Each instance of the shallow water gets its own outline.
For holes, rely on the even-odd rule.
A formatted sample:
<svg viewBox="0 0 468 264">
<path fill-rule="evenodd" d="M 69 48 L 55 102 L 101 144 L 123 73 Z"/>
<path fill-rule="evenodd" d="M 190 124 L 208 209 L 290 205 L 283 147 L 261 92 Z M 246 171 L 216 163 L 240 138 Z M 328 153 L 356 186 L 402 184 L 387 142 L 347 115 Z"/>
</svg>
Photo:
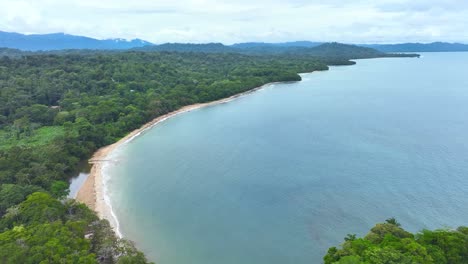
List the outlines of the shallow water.
<svg viewBox="0 0 468 264">
<path fill-rule="evenodd" d="M 68 195 L 68 198 L 72 198 L 75 199 L 80 189 L 88 178 L 89 174 L 88 172 L 81 172 L 77 175 L 73 177 L 69 180 L 70 185 L 69 189 L 70 191 Z"/>
<path fill-rule="evenodd" d="M 229 103 L 205 108 L 171 118 L 148 131 L 114 153 L 115 162 L 106 172 L 113 177 L 107 182 L 115 212 L 119 219 L 121 232 L 139 246 L 157 264 L 249 264 L 320 263 L 328 247 L 338 245 L 349 232 L 363 235 L 376 223 L 394 216 L 407 229 L 415 231 L 426 228 L 454 227 L 468 224 L 468 68 L 468 53 L 430 53 L 419 59 L 385 59 L 359 60 L 356 66 L 332 67 L 330 71 L 305 74 L 302 82 L 274 85 Z"/>
</svg>

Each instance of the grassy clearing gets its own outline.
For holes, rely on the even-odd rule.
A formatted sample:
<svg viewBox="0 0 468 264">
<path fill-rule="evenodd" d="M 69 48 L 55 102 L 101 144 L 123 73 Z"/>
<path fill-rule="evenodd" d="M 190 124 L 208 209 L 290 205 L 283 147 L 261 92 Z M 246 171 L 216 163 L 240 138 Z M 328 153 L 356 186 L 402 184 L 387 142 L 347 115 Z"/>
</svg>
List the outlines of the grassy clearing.
<svg viewBox="0 0 468 264">
<path fill-rule="evenodd" d="M 60 126 L 45 126 L 47 127 L 42 127 L 34 131 L 32 135 L 28 137 L 23 136 L 18 140 L 10 133 L 4 130 L 0 130 L 0 150 L 10 148 L 14 146 L 33 146 L 31 147 L 45 145 L 51 142 L 55 138 L 64 134 L 64 129 Z"/>
</svg>

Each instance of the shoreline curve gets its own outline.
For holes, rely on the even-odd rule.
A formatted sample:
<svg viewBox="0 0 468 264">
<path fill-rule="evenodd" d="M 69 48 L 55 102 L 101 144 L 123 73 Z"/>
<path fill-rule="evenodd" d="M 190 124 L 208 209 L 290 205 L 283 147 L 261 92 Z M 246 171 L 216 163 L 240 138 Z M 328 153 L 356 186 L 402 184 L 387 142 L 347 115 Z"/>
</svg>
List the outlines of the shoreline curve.
<svg viewBox="0 0 468 264">
<path fill-rule="evenodd" d="M 199 103 L 185 106 L 156 118 L 145 124 L 139 128 L 134 130 L 113 144 L 98 149 L 88 161 L 92 166 L 88 177 L 78 191 L 75 199 L 80 202 L 85 204 L 91 209 L 95 211 L 100 219 L 107 219 L 119 238 L 123 237 L 119 227 L 119 222 L 112 208 L 111 202 L 107 194 L 107 190 L 104 175 L 104 169 L 105 165 L 113 161 L 108 158 L 114 150 L 131 141 L 156 125 L 176 115 L 188 112 L 205 107 L 226 103 L 270 86 L 277 84 L 292 83 L 297 81 L 287 81 L 283 82 L 271 82 L 244 92 L 225 98 L 205 103 Z M 310 73 L 300 73 L 301 76 Z"/>
</svg>

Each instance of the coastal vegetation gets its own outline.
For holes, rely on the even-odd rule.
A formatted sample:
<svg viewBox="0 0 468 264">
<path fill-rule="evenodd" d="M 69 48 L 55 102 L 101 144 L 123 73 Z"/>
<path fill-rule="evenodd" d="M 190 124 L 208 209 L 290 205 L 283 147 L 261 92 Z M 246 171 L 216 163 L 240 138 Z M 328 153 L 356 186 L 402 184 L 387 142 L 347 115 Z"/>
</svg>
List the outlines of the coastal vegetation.
<svg viewBox="0 0 468 264">
<path fill-rule="evenodd" d="M 0 263 L 147 263 L 145 256 L 140 252 L 136 250 L 132 243 L 123 239 L 118 239 L 107 221 L 98 219 L 96 215 L 87 207 L 72 200 L 60 201 L 38 187 L 29 185 L 24 186 L 8 184 L 2 184 L 0 192 L 1 197 L 2 217 L 0 221 L 0 227 L 3 231 L 0 235 Z M 19 201 L 23 201 L 16 205 L 11 206 Z"/>
<path fill-rule="evenodd" d="M 0 146 L 0 181 L 5 184 L 36 185 L 48 191 L 56 181 L 66 181 L 77 166 L 80 160 L 87 159 L 96 149 L 114 142 L 129 132 L 154 118 L 187 105 L 212 101 L 250 90 L 266 83 L 280 81 L 297 81 L 302 78 L 296 73 L 327 69 L 327 65 L 319 61 L 306 58 L 280 58 L 254 57 L 236 54 L 213 54 L 149 53 L 129 52 L 116 54 L 70 55 L 44 55 L 28 56 L 18 59 L 11 59 L 7 57 L 0 59 L 0 123 L 2 140 Z"/>
<path fill-rule="evenodd" d="M 131 242 L 117 238 L 106 220 L 100 220 L 89 208 L 72 200 L 65 199 L 68 192 L 68 179 L 77 169 L 80 162 L 87 159 L 99 148 L 113 143 L 141 125 L 157 117 L 191 104 L 208 102 L 238 94 L 270 82 L 302 80 L 298 73 L 327 70 L 329 65 L 348 65 L 354 63 L 349 59 L 388 56 L 370 49 L 336 44 L 326 45 L 313 52 L 258 55 L 223 52 L 173 52 L 135 51 L 115 52 L 81 51 L 63 51 L 55 53 L 23 53 L 16 50 L 4 49 L 0 62 L 0 263 L 148 263 L 143 254 L 137 250 Z"/>
<path fill-rule="evenodd" d="M 373 227 L 365 237 L 359 239 L 355 234 L 350 234 L 345 237 L 341 248 L 331 247 L 324 258 L 324 264 L 379 264 L 383 263 L 408 264 L 414 263 L 425 264 L 459 264 L 468 263 L 468 227 L 460 227 L 455 230 L 446 229 L 434 230 L 426 230 L 413 234 L 403 229 L 399 223 L 394 218 L 390 218 L 384 223 L 380 223 Z"/>
</svg>

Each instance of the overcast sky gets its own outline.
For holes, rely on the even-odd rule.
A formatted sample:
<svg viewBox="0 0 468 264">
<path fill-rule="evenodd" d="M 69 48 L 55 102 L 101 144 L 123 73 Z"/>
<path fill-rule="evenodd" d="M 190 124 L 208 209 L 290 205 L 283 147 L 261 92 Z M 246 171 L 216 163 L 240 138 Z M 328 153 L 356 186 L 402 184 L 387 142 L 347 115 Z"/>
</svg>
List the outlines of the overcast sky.
<svg viewBox="0 0 468 264">
<path fill-rule="evenodd" d="M 239 42 L 259 41 L 266 42 L 281 42 L 299 40 L 322 41 L 335 41 L 351 43 L 378 43 L 447 41 L 468 43 L 468 0 L 322 0 L 238 0 L 234 1 L 214 0 L 0 0 L 0 30 L 5 31 L 25 33 L 47 33 L 62 32 L 99 38 L 141 38 L 155 43 L 174 42 L 222 42 L 228 44 Z"/>
</svg>

